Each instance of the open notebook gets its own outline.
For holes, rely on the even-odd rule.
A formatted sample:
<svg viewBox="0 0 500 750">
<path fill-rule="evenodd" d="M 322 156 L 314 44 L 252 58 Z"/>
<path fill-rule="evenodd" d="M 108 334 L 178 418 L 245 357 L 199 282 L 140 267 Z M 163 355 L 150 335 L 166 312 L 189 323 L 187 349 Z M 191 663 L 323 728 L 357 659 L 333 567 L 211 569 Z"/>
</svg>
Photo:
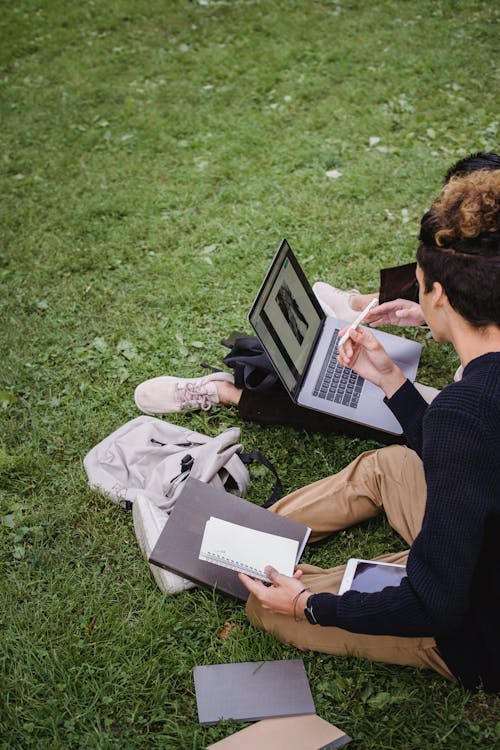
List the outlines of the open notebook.
<svg viewBox="0 0 500 750">
<path fill-rule="evenodd" d="M 298 550 L 298 541 L 278 535 L 260 531 L 214 517 L 210 517 L 206 524 L 199 555 L 200 559 L 270 582 L 264 571 L 265 565 L 271 565 L 279 572 L 292 577 Z"/>
</svg>

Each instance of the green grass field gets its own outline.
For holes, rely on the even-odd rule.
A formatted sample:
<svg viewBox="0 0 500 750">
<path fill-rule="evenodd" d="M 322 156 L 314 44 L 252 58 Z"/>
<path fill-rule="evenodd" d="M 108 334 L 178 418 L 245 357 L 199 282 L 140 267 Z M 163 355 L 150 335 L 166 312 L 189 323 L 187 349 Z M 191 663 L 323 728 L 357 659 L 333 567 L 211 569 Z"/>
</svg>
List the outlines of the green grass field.
<svg viewBox="0 0 500 750">
<path fill-rule="evenodd" d="M 81 460 L 89 448 L 137 413 L 132 392 L 140 381 L 158 374 L 201 375 L 200 361 L 218 364 L 225 351 L 219 340 L 232 329 L 248 329 L 246 314 L 279 241 L 286 235 L 310 277 L 370 291 L 378 289 L 378 268 L 413 260 L 419 218 L 439 189 L 445 170 L 461 155 L 498 148 L 498 17 L 496 4 L 485 0 L 113 0 L 109 1 L 21 0 L 3 4 L 0 20 L 1 97 L 1 350 L 0 407 L 1 627 L 0 748 L 200 748 L 240 728 L 231 722 L 204 729 L 198 725 L 191 668 L 198 664 L 303 656 L 318 713 L 354 737 L 359 750 L 500 747 L 499 698 L 470 694 L 428 672 L 296 651 L 251 628 L 240 603 L 199 588 L 171 598 L 160 594 L 134 540 L 131 516 L 88 490 Z M 171 421 L 214 435 L 232 424 L 241 424 L 244 449 L 259 448 L 277 465 L 287 492 L 339 469 L 373 443 L 242 423 L 235 409 L 173 415 Z M 383 519 L 342 533 L 303 558 L 324 565 L 341 564 L 349 555 L 368 556 L 404 547 Z M 425 342 L 419 380 L 441 387 L 450 381 L 457 364 L 453 352 L 430 341 L 423 330 L 405 332 Z M 249 499 L 261 504 L 272 485 L 267 474 L 254 471 Z"/>
</svg>

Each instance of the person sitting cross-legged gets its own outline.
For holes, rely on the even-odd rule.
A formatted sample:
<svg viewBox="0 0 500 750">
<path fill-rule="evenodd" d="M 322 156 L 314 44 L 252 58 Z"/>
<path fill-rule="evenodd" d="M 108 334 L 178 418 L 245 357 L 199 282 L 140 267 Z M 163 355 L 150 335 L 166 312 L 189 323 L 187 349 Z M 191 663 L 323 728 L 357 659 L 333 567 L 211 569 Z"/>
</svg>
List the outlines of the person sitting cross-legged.
<svg viewBox="0 0 500 750">
<path fill-rule="evenodd" d="M 353 331 L 339 354 L 339 362 L 384 389 L 388 406 L 402 424 L 410 447 L 395 445 L 364 453 L 338 474 L 320 480 L 285 497 L 271 509 L 312 528 L 312 542 L 385 511 L 390 524 L 409 545 L 409 552 L 385 555 L 384 561 L 406 563 L 406 574 L 401 583 L 370 594 L 352 591 L 337 595 L 345 566 L 324 570 L 304 563 L 291 578 L 268 568 L 272 586 L 239 574 L 250 593 L 246 614 L 255 625 L 300 648 L 341 655 L 348 654 L 389 663 L 429 668 L 472 689 L 500 690 L 500 453 L 500 170 L 451 179 L 422 219 L 417 257 L 420 306 L 435 341 L 452 343 L 464 368 L 462 380 L 445 387 L 429 406 L 390 358 L 368 328 Z"/>
</svg>

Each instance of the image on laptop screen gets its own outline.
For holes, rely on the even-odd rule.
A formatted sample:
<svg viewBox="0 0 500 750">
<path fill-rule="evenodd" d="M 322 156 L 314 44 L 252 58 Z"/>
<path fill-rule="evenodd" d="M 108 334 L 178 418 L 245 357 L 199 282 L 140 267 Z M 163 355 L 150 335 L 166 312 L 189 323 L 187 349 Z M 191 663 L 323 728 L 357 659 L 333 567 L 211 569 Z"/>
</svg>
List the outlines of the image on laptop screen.
<svg viewBox="0 0 500 750">
<path fill-rule="evenodd" d="M 309 356 L 323 319 L 308 295 L 313 293 L 303 282 L 295 265 L 287 243 L 285 243 L 270 271 L 258 296 L 251 314 L 251 320 L 287 387 L 292 391 L 303 374 L 308 362 Z"/>
</svg>

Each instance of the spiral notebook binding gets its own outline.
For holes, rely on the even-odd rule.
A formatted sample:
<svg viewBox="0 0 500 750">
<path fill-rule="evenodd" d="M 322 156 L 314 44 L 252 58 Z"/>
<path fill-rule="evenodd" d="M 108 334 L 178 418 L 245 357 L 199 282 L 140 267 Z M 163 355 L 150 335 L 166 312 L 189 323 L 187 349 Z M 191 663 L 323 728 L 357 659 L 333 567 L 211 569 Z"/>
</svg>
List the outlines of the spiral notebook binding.
<svg viewBox="0 0 500 750">
<path fill-rule="evenodd" d="M 233 570 L 245 573 L 253 577 L 257 576 L 266 580 L 268 580 L 264 571 L 249 565 L 244 564 L 239 561 L 209 552 L 204 552 L 204 559 L 207 561 L 222 565 Z"/>
</svg>

